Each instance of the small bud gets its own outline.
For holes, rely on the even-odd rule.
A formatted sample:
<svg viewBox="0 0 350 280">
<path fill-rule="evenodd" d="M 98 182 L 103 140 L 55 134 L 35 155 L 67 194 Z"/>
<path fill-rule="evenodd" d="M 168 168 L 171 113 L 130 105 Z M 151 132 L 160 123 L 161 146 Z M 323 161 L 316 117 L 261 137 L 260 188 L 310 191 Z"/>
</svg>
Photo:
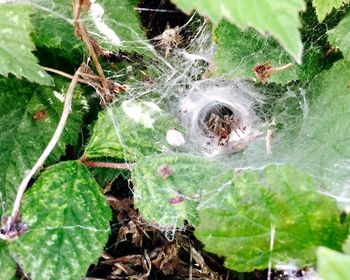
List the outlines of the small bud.
<svg viewBox="0 0 350 280">
<path fill-rule="evenodd" d="M 174 129 L 171 129 L 170 131 L 169 129 L 166 135 L 166 139 L 167 141 L 171 146 L 178 147 L 182 145 L 186 142 L 182 133 Z"/>
</svg>

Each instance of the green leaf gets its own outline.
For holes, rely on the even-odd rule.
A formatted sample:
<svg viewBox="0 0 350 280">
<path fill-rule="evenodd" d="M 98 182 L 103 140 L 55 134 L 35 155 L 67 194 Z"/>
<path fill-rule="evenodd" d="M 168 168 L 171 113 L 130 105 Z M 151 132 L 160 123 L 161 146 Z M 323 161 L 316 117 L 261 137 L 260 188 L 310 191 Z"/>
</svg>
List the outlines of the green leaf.
<svg viewBox="0 0 350 280">
<path fill-rule="evenodd" d="M 139 160 L 135 168 L 132 173 L 132 177 L 135 185 L 134 190 L 134 196 L 135 208 L 138 208 L 143 217 L 150 222 L 154 221 L 164 226 L 182 226 L 185 219 L 194 224 L 198 224 L 197 209 L 196 210 L 203 192 L 214 191 L 222 185 L 230 181 L 233 175 L 224 164 L 201 157 L 198 157 L 187 154 L 171 154 L 143 158 Z"/>
<path fill-rule="evenodd" d="M 7 77 L 10 72 L 19 78 L 24 77 L 30 81 L 45 85 L 49 85 L 53 82 L 50 76 L 37 64 L 37 60 L 32 52 L 36 49 L 30 37 L 32 26 L 30 22 L 30 15 L 32 12 L 31 6 L 26 4 L 0 4 L 0 74 Z"/>
<path fill-rule="evenodd" d="M 111 218 L 111 211 L 99 187 L 85 166 L 74 161 L 67 161 L 53 166 L 43 173 L 31 188 L 25 193 L 22 209 L 22 219 L 28 224 L 29 230 L 18 239 L 10 244 L 10 252 L 17 256 L 19 262 L 25 273 L 29 275 L 33 280 L 60 279 L 79 279 L 84 277 L 90 264 L 96 262 L 106 243 L 110 231 L 109 222 Z"/>
<path fill-rule="evenodd" d="M 206 0 L 199 1 L 191 0 L 171 0 L 187 13 L 196 8 L 200 14 L 210 17 L 209 18 L 213 23 L 218 24 L 220 20 L 224 18 L 241 28 L 252 27 L 262 34 L 268 33 L 278 40 L 285 49 L 290 54 L 300 63 L 301 62 L 302 44 L 300 34 L 298 28 L 300 27 L 299 12 L 305 9 L 305 4 L 303 0 L 282 0 L 278 1 L 272 0 L 261 1 L 249 0 L 245 1 L 235 0 L 222 0 L 218 1 Z"/>
<path fill-rule="evenodd" d="M 3 280 L 10 280 L 15 279 L 16 269 L 16 263 L 9 253 L 7 244 L 3 241 L 0 241 L 0 278 Z"/>
<path fill-rule="evenodd" d="M 292 57 L 285 52 L 274 39 L 264 37 L 252 29 L 241 31 L 236 27 L 226 21 L 222 21 L 215 30 L 216 46 L 213 60 L 211 70 L 214 76 L 227 79 L 244 78 L 256 78 L 253 69 L 256 65 L 261 65 L 267 62 L 271 64 L 274 68 L 293 63 Z M 319 51 L 315 48 L 309 48 L 305 53 L 303 57 L 303 65 L 298 65 L 294 64 L 286 69 L 272 74 L 268 81 L 284 84 L 293 80 L 300 80 L 305 81 L 314 75 L 314 68 L 318 66 L 319 62 Z"/>
<path fill-rule="evenodd" d="M 155 103 L 148 102 L 124 101 L 121 105 L 109 107 L 99 115 L 97 122 L 95 125 L 93 133 L 85 152 L 87 158 L 112 157 L 131 161 L 135 161 L 145 155 L 151 155 L 156 153 L 160 153 L 167 149 L 166 134 L 169 129 L 179 128 L 179 125 L 171 115 L 161 110 Z"/>
<path fill-rule="evenodd" d="M 248 171 L 237 177 L 231 186 L 221 189 L 214 195 L 204 197 L 203 201 L 207 200 L 205 206 L 202 202 L 199 214 L 200 222 L 195 234 L 205 245 L 206 250 L 226 257 L 226 266 L 231 269 L 243 272 L 267 268 L 270 260 L 273 265 L 292 262 L 302 267 L 314 261 L 317 246 L 327 246 L 331 248 L 339 249 L 347 234 L 348 226 L 340 224 L 340 216 L 336 204 L 333 200 L 317 191 L 316 184 L 311 177 L 293 169 L 287 166 L 272 166 L 266 168 L 261 178 L 256 172 Z M 273 245 L 270 250 L 270 243 L 273 238 Z"/>
<path fill-rule="evenodd" d="M 120 175 L 121 176 L 124 178 L 128 178 L 129 176 L 129 172 L 128 170 L 124 170 L 107 168 L 91 168 L 90 171 L 93 176 L 98 184 L 103 187 L 104 185 L 105 187 L 106 183 L 110 183 L 117 179 Z"/>
<path fill-rule="evenodd" d="M 350 275 L 349 271 L 350 263 L 350 256 L 335 251 L 328 248 L 320 247 L 317 251 L 317 269 L 321 276 L 323 280 L 348 280 Z"/>
<path fill-rule="evenodd" d="M 36 10 L 31 18 L 34 28 L 32 35 L 34 41 L 37 47 L 45 47 L 49 49 L 57 55 L 61 56 L 70 61 L 75 62 L 80 62 L 85 51 L 83 43 L 75 36 L 72 23 L 55 13 L 40 10 Z M 64 7 L 71 12 L 71 6 L 65 1 Z"/>
<path fill-rule="evenodd" d="M 323 21 L 327 14 L 329 14 L 333 9 L 337 9 L 347 3 L 350 3 L 350 0 L 313 0 L 313 4 L 316 10 L 317 15 L 320 22 Z"/>
<path fill-rule="evenodd" d="M 332 46 L 338 48 L 342 51 L 345 60 L 350 60 L 350 12 L 337 26 L 328 32 L 328 38 Z"/>
<path fill-rule="evenodd" d="M 6 209 L 10 208 L 18 187 L 25 174 L 26 170 L 31 169 L 37 159 L 45 148 L 50 140 L 55 130 L 62 112 L 63 102 L 57 98 L 64 98 L 60 92 L 65 92 L 69 85 L 60 79 L 55 79 L 56 87 L 54 88 L 40 86 L 12 78 L 0 78 L 0 160 L 0 198 L 1 202 Z M 65 154 L 65 146 L 68 144 L 76 144 L 83 111 L 82 104 L 83 100 L 78 90 L 76 90 L 72 109 L 73 111 L 70 115 L 63 134 L 55 148 L 46 163 L 52 163 L 58 160 L 60 156 Z M 0 212 L 4 208 L 0 206 Z"/>
</svg>

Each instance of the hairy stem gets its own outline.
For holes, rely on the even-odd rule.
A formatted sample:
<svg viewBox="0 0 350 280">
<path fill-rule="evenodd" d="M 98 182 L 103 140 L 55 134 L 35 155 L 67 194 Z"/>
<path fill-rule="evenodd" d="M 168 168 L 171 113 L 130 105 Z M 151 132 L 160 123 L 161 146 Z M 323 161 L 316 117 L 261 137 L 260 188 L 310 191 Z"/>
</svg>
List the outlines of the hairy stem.
<svg viewBox="0 0 350 280">
<path fill-rule="evenodd" d="M 11 219 L 17 219 L 21 203 L 24 193 L 31 178 L 44 163 L 47 158 L 55 147 L 63 131 L 69 114 L 71 110 L 72 101 L 73 97 L 74 90 L 78 81 L 80 71 L 80 67 L 75 73 L 70 84 L 66 94 L 65 99 L 63 110 L 60 120 L 54 134 L 51 139 L 49 143 L 35 164 L 32 168 L 26 175 L 19 187 L 16 198 L 14 203 L 12 212 Z"/>
<path fill-rule="evenodd" d="M 130 170 L 134 168 L 135 166 L 135 164 L 127 163 L 121 163 L 105 162 L 101 162 L 87 161 L 83 159 L 81 159 L 81 163 L 82 163 L 88 167 L 107 168 L 115 169 Z"/>
</svg>

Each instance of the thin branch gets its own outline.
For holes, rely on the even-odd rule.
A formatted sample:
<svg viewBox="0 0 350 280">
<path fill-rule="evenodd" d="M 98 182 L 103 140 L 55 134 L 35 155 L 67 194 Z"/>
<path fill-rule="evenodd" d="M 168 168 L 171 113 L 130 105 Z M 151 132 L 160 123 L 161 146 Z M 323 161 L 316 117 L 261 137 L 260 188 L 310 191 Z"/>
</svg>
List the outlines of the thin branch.
<svg viewBox="0 0 350 280">
<path fill-rule="evenodd" d="M 102 68 L 97 57 L 97 55 L 92 45 L 89 37 L 83 24 L 79 21 L 81 6 L 82 6 L 82 2 L 78 0 L 74 7 L 73 12 L 73 18 L 74 26 L 76 27 L 76 31 L 81 37 L 81 38 L 87 47 L 89 53 L 93 61 L 99 76 L 100 76 L 102 85 L 106 93 L 108 93 L 109 92 L 108 87 L 104 73 Z"/>
<path fill-rule="evenodd" d="M 80 67 L 75 73 L 69 86 L 65 99 L 63 111 L 59 122 L 55 132 L 46 148 L 45 149 L 33 167 L 26 175 L 19 187 L 16 198 L 13 208 L 11 218 L 14 219 L 18 217 L 21 203 L 24 193 L 31 178 L 44 163 L 47 158 L 55 147 L 63 131 L 69 114 L 71 110 L 71 107 L 74 90 L 78 81 Z"/>
<path fill-rule="evenodd" d="M 81 159 L 81 161 L 80 162 L 88 167 L 107 168 L 115 169 L 130 170 L 134 168 L 135 166 L 135 164 L 127 163 L 122 163 L 104 162 L 100 162 L 88 161 Z"/>
<path fill-rule="evenodd" d="M 294 65 L 292 63 L 288 63 L 288 64 L 278 67 L 272 67 L 269 71 L 268 69 L 269 73 L 272 73 L 270 74 L 275 73 L 282 71 L 291 67 L 292 66 Z"/>
<path fill-rule="evenodd" d="M 74 76 L 65 72 L 55 69 L 47 67 L 41 66 L 45 71 L 54 73 L 70 79 L 72 80 Z M 78 82 L 90 85 L 90 83 L 89 82 L 84 80 L 80 78 L 78 78 Z M 82 75 L 84 74 L 80 73 L 81 76 L 84 76 Z"/>
</svg>

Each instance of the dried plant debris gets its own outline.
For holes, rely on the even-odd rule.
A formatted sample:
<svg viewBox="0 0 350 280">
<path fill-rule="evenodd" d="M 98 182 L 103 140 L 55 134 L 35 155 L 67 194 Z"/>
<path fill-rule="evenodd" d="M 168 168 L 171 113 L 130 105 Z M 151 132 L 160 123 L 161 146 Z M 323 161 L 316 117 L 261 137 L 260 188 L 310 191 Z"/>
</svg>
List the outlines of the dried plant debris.
<svg viewBox="0 0 350 280">
<path fill-rule="evenodd" d="M 279 67 L 273 67 L 271 63 L 269 62 L 263 62 L 265 63 L 255 65 L 252 70 L 255 74 L 258 79 L 262 84 L 266 84 L 268 80 L 273 74 L 287 69 L 293 65 L 290 63 L 287 64 Z"/>
<path fill-rule="evenodd" d="M 114 212 L 114 220 L 111 226 L 113 231 L 105 251 L 101 255 L 100 261 L 97 266 L 91 267 L 86 279 L 179 279 L 232 279 L 233 275 L 223 268 L 223 260 L 209 255 L 203 252 L 200 244 L 195 238 L 192 233 L 194 229 L 189 224 L 185 230 L 179 231 L 175 231 L 173 241 L 168 240 L 163 232 L 159 229 L 158 225 L 147 223 L 138 213 L 133 206 L 133 199 L 129 197 L 118 197 L 110 194 L 114 192 L 115 184 L 108 184 L 108 201 Z"/>
</svg>

